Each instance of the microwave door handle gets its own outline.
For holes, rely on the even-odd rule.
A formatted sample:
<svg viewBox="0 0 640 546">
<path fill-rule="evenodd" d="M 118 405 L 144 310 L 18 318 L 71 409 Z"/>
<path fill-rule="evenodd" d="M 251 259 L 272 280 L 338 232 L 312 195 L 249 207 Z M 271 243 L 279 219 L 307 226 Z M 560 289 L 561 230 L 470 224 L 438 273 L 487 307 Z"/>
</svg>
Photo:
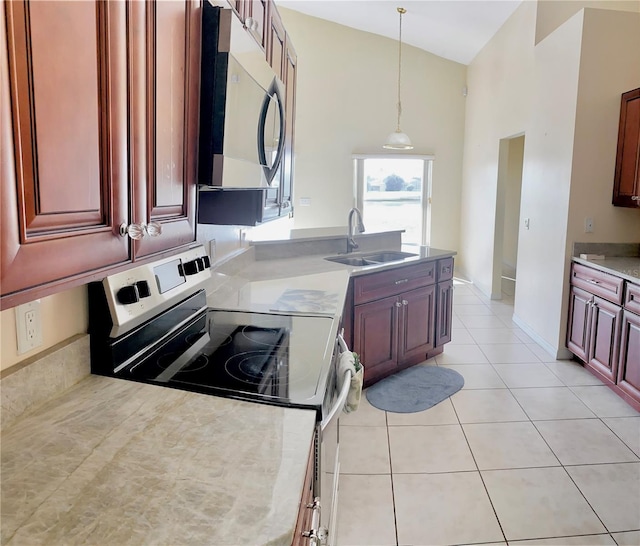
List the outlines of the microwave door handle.
<svg viewBox="0 0 640 546">
<path fill-rule="evenodd" d="M 349 393 L 352 374 L 350 370 L 345 371 L 343 385 L 338 397 L 326 418 L 323 419 L 320 424 L 321 431 L 324 431 L 338 415 L 339 413 L 344 407 Z"/>
</svg>

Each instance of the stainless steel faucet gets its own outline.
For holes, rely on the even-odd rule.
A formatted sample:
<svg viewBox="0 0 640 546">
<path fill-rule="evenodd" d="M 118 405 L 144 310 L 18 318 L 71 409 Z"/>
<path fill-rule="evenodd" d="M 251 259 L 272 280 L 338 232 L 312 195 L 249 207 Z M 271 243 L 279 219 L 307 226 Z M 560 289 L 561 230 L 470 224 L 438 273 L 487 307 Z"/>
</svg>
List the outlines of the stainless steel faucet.
<svg viewBox="0 0 640 546">
<path fill-rule="evenodd" d="M 349 253 L 353 250 L 358 248 L 358 245 L 353 238 L 354 235 L 353 230 L 353 217 L 355 213 L 357 220 L 357 228 L 359 233 L 363 233 L 365 231 L 365 227 L 363 223 L 362 214 L 358 208 L 355 207 L 350 209 L 348 216 L 348 230 L 347 249 L 347 253 Z"/>
</svg>

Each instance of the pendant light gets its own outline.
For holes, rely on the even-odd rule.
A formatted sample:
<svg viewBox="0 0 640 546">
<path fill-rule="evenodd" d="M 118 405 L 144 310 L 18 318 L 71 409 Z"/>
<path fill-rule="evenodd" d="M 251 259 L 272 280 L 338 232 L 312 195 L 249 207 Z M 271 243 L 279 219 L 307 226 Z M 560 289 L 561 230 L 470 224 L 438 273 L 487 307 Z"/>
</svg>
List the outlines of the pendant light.
<svg viewBox="0 0 640 546">
<path fill-rule="evenodd" d="M 399 14 L 399 30 L 398 65 L 398 82 L 397 119 L 397 127 L 395 131 L 389 135 L 383 148 L 397 150 L 408 150 L 413 149 L 413 146 L 408 135 L 402 132 L 400 126 L 400 120 L 402 108 L 401 105 L 401 75 L 402 53 L 402 15 L 406 13 L 406 9 L 398 6 L 397 10 Z"/>
</svg>

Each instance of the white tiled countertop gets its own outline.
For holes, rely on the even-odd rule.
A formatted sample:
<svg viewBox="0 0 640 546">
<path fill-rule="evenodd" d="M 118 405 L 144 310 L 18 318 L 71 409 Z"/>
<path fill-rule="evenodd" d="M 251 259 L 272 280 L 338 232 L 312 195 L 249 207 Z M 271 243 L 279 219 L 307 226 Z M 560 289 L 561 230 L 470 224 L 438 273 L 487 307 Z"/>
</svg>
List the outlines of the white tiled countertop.
<svg viewBox="0 0 640 546">
<path fill-rule="evenodd" d="M 233 400 L 92 375 L 2 432 L 2 544 L 23 545 L 93 544 L 103 546 L 154 544 L 225 545 L 256 544 L 291 545 L 315 422 L 315 412 Z"/>
</svg>

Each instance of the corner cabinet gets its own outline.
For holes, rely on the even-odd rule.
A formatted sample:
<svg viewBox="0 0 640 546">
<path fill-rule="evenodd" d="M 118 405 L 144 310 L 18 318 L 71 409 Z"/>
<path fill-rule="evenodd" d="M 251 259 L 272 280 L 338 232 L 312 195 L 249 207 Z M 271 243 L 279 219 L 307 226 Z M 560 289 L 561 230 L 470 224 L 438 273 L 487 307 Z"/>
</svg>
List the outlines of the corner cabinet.
<svg viewBox="0 0 640 546">
<path fill-rule="evenodd" d="M 14 305 L 104 276 L 109 269 L 126 265 L 136 259 L 172 249 L 195 240 L 195 142 L 197 123 L 199 40 L 198 2 L 67 2 L 18 0 L 5 3 L 0 11 L 0 57 L 2 129 L 2 238 L 0 276 L 3 308 Z M 143 238 L 135 241 L 126 236 L 127 231 Z M 161 226 L 157 230 L 144 228 L 153 222 Z"/>
<path fill-rule="evenodd" d="M 383 378 L 404 368 L 419 363 L 442 351 L 442 345 L 450 340 L 452 295 L 452 284 L 453 258 L 404 266 L 381 272 L 358 276 L 353 279 L 349 294 L 353 294 L 350 307 L 345 310 L 345 323 L 352 326 L 352 347 L 358 353 L 365 367 L 364 384 L 368 386 Z M 437 278 L 442 272 L 443 278 Z"/>
<path fill-rule="evenodd" d="M 640 313 L 640 286 L 613 275 L 574 262 L 572 266 L 567 337 L 567 348 L 593 373 L 620 395 L 634 407 L 640 411 Z"/>
<path fill-rule="evenodd" d="M 621 102 L 618 140 L 614 182 L 613 198 L 612 203 L 617 206 L 630 207 L 640 207 L 640 88 L 622 94 Z"/>
</svg>

